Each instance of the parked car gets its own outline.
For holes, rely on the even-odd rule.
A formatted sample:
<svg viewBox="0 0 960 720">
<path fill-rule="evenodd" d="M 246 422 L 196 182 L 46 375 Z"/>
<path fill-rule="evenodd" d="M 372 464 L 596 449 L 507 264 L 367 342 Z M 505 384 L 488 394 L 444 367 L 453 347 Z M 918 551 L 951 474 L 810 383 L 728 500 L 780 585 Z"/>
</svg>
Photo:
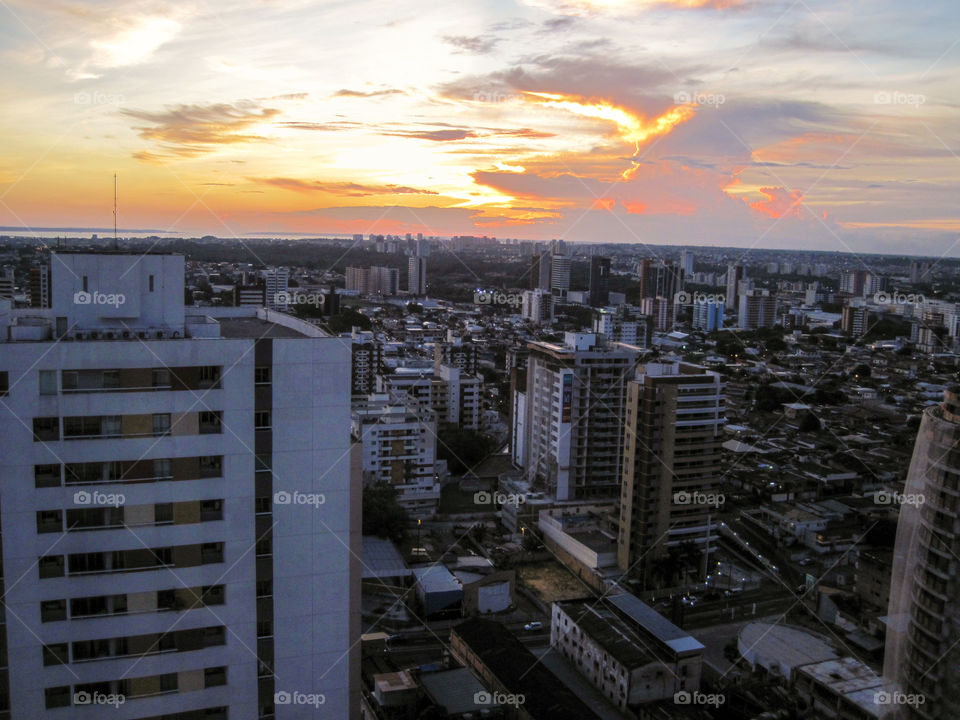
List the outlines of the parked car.
<svg viewBox="0 0 960 720">
<path fill-rule="evenodd" d="M 524 630 L 527 631 L 539 630 L 543 628 L 542 622 L 538 621 L 534 621 L 524 625 Z"/>
</svg>

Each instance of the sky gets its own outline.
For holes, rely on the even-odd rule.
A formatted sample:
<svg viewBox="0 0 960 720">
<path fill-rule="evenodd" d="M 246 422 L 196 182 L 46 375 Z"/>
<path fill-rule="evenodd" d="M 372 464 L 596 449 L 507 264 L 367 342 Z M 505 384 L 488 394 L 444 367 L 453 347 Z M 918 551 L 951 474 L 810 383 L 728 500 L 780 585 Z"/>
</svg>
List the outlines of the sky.
<svg viewBox="0 0 960 720">
<path fill-rule="evenodd" d="M 114 174 L 119 176 L 119 226 L 234 237 L 266 232 L 463 235 L 598 242 L 634 242 L 960 256 L 960 7 L 954 2 L 771 0 L 463 0 L 452 2 L 246 0 L 197 2 L 89 0 L 0 0 L 0 226 L 112 227 Z"/>
</svg>

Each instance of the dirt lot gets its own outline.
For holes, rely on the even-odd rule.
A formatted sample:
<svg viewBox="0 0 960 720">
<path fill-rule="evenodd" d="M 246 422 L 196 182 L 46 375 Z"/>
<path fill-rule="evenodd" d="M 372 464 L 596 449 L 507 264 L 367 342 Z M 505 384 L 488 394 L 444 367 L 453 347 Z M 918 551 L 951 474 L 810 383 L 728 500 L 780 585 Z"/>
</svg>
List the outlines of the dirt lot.
<svg viewBox="0 0 960 720">
<path fill-rule="evenodd" d="M 591 596 L 590 589 L 556 561 L 545 561 L 516 567 L 518 581 L 530 590 L 543 602 L 548 604 L 555 601 L 575 599 Z"/>
</svg>

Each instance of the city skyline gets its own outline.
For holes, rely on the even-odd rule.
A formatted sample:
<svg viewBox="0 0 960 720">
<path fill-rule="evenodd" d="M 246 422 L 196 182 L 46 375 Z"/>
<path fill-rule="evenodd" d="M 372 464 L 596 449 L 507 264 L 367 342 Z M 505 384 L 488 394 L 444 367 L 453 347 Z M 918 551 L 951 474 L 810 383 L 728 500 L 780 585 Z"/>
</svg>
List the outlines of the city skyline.
<svg viewBox="0 0 960 720">
<path fill-rule="evenodd" d="M 957 39 L 949 28 L 955 11 L 944 2 L 908 17 L 892 3 L 874 3 L 869 14 L 819 3 L 669 2 L 563 2 L 530 0 L 482 5 L 422 4 L 417 12 L 378 3 L 237 5 L 216 12 L 198 5 L 5 5 L 4 64 L 5 131 L 10 147 L 0 168 L 0 224 L 19 227 L 112 226 L 112 174 L 121 175 L 120 225 L 229 237 L 255 233 L 412 233 L 625 242 L 923 254 L 955 256 L 959 219 L 945 208 L 955 194 Z"/>
</svg>

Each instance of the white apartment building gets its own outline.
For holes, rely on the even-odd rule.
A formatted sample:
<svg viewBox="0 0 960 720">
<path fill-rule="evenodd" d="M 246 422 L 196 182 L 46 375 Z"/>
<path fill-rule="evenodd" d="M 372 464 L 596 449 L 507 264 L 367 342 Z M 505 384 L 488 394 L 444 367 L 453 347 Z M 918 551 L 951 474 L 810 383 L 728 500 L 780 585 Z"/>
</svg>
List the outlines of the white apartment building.
<svg viewBox="0 0 960 720">
<path fill-rule="evenodd" d="M 426 279 L 427 267 L 426 257 L 416 256 L 411 256 L 408 260 L 408 293 L 415 296 L 425 296 L 427 292 L 427 283 Z"/>
<path fill-rule="evenodd" d="M 270 268 L 264 273 L 266 297 L 266 307 L 272 310 L 277 310 L 284 311 L 288 310 L 288 304 L 286 298 L 289 287 L 289 271 L 287 267 Z"/>
<path fill-rule="evenodd" d="M 387 483 L 397 490 L 399 503 L 414 516 L 429 517 L 435 512 L 440 496 L 440 486 L 436 471 L 436 421 L 433 413 L 410 409 L 402 405 L 392 404 L 387 394 L 371 394 L 366 398 L 354 402 L 352 414 L 352 435 L 362 446 L 362 465 L 365 484 Z"/>
<path fill-rule="evenodd" d="M 634 372 L 641 349 L 619 343 L 602 346 L 594 333 L 565 333 L 565 343 L 531 342 L 527 372 L 526 407 L 522 413 L 515 413 L 514 420 L 524 422 L 523 465 L 529 480 L 539 487 L 544 487 L 559 500 L 585 499 L 595 497 L 615 497 L 618 493 L 621 470 L 625 389 Z"/>
<path fill-rule="evenodd" d="M 356 717 L 359 705 L 359 658 L 351 643 L 359 636 L 360 483 L 358 447 L 350 442 L 350 346 L 295 318 L 260 308 L 184 308 L 184 257 L 166 254 L 53 252 L 50 309 L 12 310 L 0 303 L 0 528 L 3 534 L 2 560 L 10 715 L 14 718 L 214 720 L 295 719 L 319 706 L 327 717 Z"/>
<path fill-rule="evenodd" d="M 553 296 L 547 291 L 539 289 L 523 292 L 521 311 L 523 318 L 537 324 L 548 324 L 552 322 L 554 318 Z"/>
<path fill-rule="evenodd" d="M 437 363 L 431 368 L 415 368 L 397 367 L 391 375 L 377 375 L 376 392 L 388 394 L 392 402 L 425 412 L 435 412 L 438 425 L 456 426 L 473 430 L 479 430 L 482 383 L 479 377 L 463 372 L 458 367 Z"/>
</svg>

